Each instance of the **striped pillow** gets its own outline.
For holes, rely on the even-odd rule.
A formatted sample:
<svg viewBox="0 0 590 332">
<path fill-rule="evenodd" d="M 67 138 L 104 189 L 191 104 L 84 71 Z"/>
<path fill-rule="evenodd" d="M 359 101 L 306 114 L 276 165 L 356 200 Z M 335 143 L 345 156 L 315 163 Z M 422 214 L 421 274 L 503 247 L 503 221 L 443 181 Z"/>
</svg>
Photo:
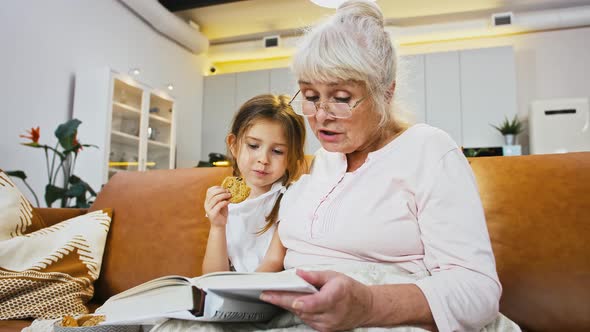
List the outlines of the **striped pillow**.
<svg viewBox="0 0 590 332">
<path fill-rule="evenodd" d="M 41 219 L 36 219 L 34 211 L 6 175 L 0 171 L 0 319 L 49 318 L 58 318 L 68 314 L 72 315 L 88 313 L 87 302 L 92 298 L 94 291 L 93 283 L 99 276 L 105 244 L 111 220 L 111 211 L 108 209 L 96 211 L 64 221 L 49 227 L 41 228 L 43 224 Z"/>
<path fill-rule="evenodd" d="M 0 169 L 0 241 L 7 239 L 14 236 L 18 236 L 36 231 L 46 226 L 41 217 L 33 208 L 29 201 L 24 197 L 15 185 L 4 172 Z"/>
</svg>

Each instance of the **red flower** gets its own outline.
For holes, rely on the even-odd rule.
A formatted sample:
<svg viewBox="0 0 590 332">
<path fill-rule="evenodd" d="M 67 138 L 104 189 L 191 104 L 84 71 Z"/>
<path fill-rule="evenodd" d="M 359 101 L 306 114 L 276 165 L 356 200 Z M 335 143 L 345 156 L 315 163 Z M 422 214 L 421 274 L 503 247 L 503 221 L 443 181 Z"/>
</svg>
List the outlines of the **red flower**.
<svg viewBox="0 0 590 332">
<path fill-rule="evenodd" d="M 79 142 L 77 138 L 77 131 L 73 139 L 73 146 L 77 149 L 74 151 L 78 152 L 82 150 L 83 148 L 81 144 Z"/>
<path fill-rule="evenodd" d="M 20 137 L 29 139 L 33 142 L 32 143 L 38 144 L 40 136 L 40 128 L 39 126 L 36 128 L 32 128 L 26 132 L 30 135 L 19 135 Z"/>
</svg>

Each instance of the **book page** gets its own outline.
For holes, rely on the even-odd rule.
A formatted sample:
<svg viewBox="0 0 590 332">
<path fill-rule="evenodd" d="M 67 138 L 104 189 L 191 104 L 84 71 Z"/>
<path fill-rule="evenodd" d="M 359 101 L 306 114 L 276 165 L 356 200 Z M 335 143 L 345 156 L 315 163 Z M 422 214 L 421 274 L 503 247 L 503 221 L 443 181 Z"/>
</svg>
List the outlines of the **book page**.
<svg viewBox="0 0 590 332">
<path fill-rule="evenodd" d="M 169 286 L 174 285 L 189 285 L 192 281 L 188 278 L 180 276 L 165 276 L 155 279 L 151 280 L 134 287 L 115 295 L 111 297 L 108 301 L 122 298 L 140 293 L 152 289 L 160 288 Z"/>
<path fill-rule="evenodd" d="M 189 283 L 164 287 L 158 287 L 142 291 L 131 296 L 126 296 L 115 299 L 111 298 L 95 311 L 106 316 L 105 324 L 127 324 L 138 321 L 147 322 L 151 322 L 155 318 L 160 318 L 167 313 L 181 311 L 193 310 L 194 304 L 194 299 L 191 291 L 192 287 Z"/>
<path fill-rule="evenodd" d="M 316 288 L 301 278 L 291 271 L 286 272 L 272 273 L 246 273 L 226 272 L 210 274 L 191 280 L 196 286 L 201 288 L 206 291 L 210 290 L 215 292 L 224 296 L 242 298 L 247 298 L 253 300 L 258 300 L 261 292 L 271 290 L 310 293 L 318 292 Z"/>
</svg>

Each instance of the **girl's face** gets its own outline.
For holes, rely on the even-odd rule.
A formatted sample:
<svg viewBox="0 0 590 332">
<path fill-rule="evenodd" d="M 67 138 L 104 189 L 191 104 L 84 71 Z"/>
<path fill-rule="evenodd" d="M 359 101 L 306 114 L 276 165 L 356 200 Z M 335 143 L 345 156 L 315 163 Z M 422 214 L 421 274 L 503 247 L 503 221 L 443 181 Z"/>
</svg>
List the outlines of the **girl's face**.
<svg viewBox="0 0 590 332">
<path fill-rule="evenodd" d="M 355 82 L 345 81 L 339 81 L 330 83 L 305 82 L 300 80 L 299 84 L 302 96 L 305 100 L 316 102 L 337 102 L 355 105 L 360 99 L 366 98 L 353 108 L 351 117 L 342 119 L 331 117 L 320 107 L 314 116 L 307 117 L 312 131 L 319 140 L 323 148 L 331 152 L 338 152 L 349 154 L 362 153 L 372 148 L 380 120 L 380 116 L 372 109 L 373 105 L 364 86 Z"/>
<path fill-rule="evenodd" d="M 235 157 L 236 162 L 241 174 L 245 181 L 251 189 L 250 197 L 254 198 L 270 190 L 273 184 L 285 174 L 287 166 L 287 162 L 288 148 L 286 136 L 282 127 L 279 123 L 264 119 L 256 121 L 244 134 L 239 140 L 235 140 L 235 136 L 228 137 L 228 142 L 232 153 Z"/>
</svg>

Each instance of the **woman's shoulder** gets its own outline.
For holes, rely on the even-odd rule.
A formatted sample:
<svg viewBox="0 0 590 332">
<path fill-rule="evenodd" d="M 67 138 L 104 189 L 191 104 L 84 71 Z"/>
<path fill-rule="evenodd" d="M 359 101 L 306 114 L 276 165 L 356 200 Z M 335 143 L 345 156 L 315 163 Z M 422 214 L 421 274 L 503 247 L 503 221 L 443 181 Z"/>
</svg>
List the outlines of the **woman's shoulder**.
<svg viewBox="0 0 590 332">
<path fill-rule="evenodd" d="M 411 126 L 406 130 L 406 134 L 413 136 L 414 141 L 417 137 L 420 141 L 425 142 L 434 140 L 439 141 L 443 141 L 447 145 L 451 145 L 458 146 L 448 133 L 441 129 L 424 123 L 419 123 Z"/>
<path fill-rule="evenodd" d="M 407 129 L 404 135 L 406 138 L 404 143 L 408 145 L 413 145 L 415 149 L 423 150 L 430 153 L 434 153 L 436 152 L 444 154 L 450 151 L 459 148 L 457 144 L 449 134 L 441 129 L 423 123 L 416 124 Z"/>
</svg>

